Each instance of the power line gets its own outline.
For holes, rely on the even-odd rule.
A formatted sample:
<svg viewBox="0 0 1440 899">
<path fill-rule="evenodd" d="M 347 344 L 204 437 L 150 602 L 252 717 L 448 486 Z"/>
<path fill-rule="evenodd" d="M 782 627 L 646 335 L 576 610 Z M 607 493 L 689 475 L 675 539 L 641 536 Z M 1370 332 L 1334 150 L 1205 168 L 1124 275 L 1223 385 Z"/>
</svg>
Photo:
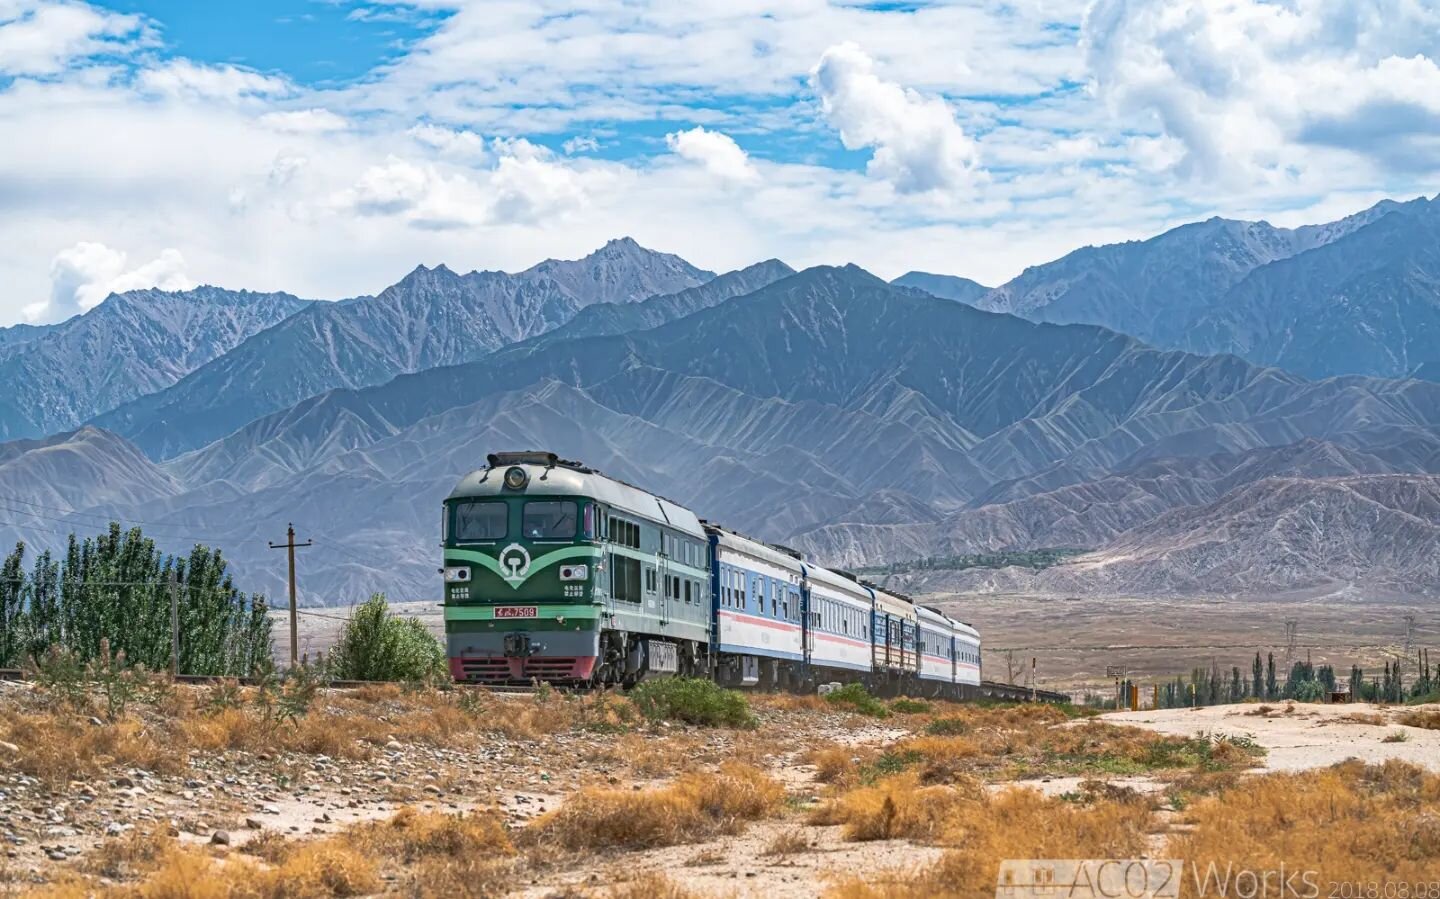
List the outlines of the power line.
<svg viewBox="0 0 1440 899">
<path fill-rule="evenodd" d="M 1047 646 L 999 647 L 982 647 L 984 651 L 1004 653 L 1011 652 L 1082 652 L 1159 650 L 1242 649 L 1252 649 L 1272 648 L 1275 644 L 1262 642 L 1250 644 L 1240 643 L 1166 644 L 1122 644 L 1079 646 L 1053 645 Z M 1354 644 L 1335 643 L 1331 644 L 1312 643 L 1308 644 L 1295 644 L 1295 648 L 1328 650 L 1347 649 L 1389 649 L 1394 648 L 1389 644 L 1368 643 Z"/>
<path fill-rule="evenodd" d="M 62 536 L 73 536 L 83 529 L 88 528 L 98 531 L 103 529 L 111 523 L 126 524 L 142 528 L 147 538 L 163 541 L 215 545 L 226 541 L 164 531 L 163 526 L 156 527 L 131 519 L 83 513 L 64 513 L 72 517 L 62 518 L 27 509 L 17 509 L 6 505 L 17 502 L 0 496 L 0 512 L 7 512 L 12 515 L 44 520 L 67 525 L 70 529 L 65 531 L 37 526 L 30 521 L 12 519 L 8 523 L 20 529 L 44 531 Z M 71 519 L 82 515 L 96 519 L 96 522 L 76 521 Z"/>
</svg>

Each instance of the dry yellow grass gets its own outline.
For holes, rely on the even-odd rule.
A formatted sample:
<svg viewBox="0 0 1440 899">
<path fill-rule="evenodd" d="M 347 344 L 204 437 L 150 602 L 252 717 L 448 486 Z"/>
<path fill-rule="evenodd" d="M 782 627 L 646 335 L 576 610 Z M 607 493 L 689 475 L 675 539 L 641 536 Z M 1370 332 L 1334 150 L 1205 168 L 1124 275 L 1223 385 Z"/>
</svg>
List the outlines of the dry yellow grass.
<svg viewBox="0 0 1440 899">
<path fill-rule="evenodd" d="M 799 828 L 793 828 L 778 832 L 768 841 L 762 854 L 767 857 L 779 858 L 784 859 L 804 852 L 810 847 L 810 839 L 804 830 Z"/>
<path fill-rule="evenodd" d="M 1440 709 L 1418 709 L 1402 713 L 1397 722 L 1403 725 L 1412 727 L 1435 730 L 1440 730 Z"/>
<path fill-rule="evenodd" d="M 801 760 L 816 767 L 816 781 L 847 788 L 859 785 L 862 765 L 872 764 L 879 752 L 869 747 L 853 747 L 833 744 L 813 748 L 802 755 Z"/>
<path fill-rule="evenodd" d="M 953 791 L 954 797 L 940 801 L 944 811 L 934 813 L 926 808 L 945 787 L 920 787 L 912 781 L 899 783 L 886 799 L 895 807 L 898 820 L 902 808 L 907 810 L 914 827 L 933 835 L 931 841 L 951 848 L 931 868 L 887 882 L 847 880 L 836 885 L 827 895 L 833 899 L 907 899 L 994 896 L 1000 860 L 1015 858 L 1129 858 L 1145 854 L 1147 832 L 1152 826 L 1150 811 L 1141 804 L 1100 800 L 1084 806 L 1046 797 L 1029 789 L 1013 789 L 992 797 L 982 792 L 970 798 Z M 857 822 L 875 821 L 873 796 L 861 806 L 852 806 L 863 816 Z M 890 836 L 908 836 L 903 832 L 892 832 Z"/>
<path fill-rule="evenodd" d="M 852 790 L 812 813 L 811 823 L 821 825 L 843 825 L 845 839 L 862 841 L 904 838 L 926 843 L 938 842 L 953 822 L 977 813 L 982 804 L 982 792 L 978 783 L 972 780 L 963 787 L 945 786 L 921 786 L 917 776 L 913 773 L 887 778 L 872 786 Z"/>
<path fill-rule="evenodd" d="M 136 767 L 167 773 L 182 771 L 186 760 L 184 751 L 176 751 L 169 734 L 134 717 L 96 724 L 67 711 L 38 711 L 0 716 L 0 739 L 18 746 L 19 754 L 0 757 L 2 765 L 55 784 L 92 776 L 112 766 Z"/>
<path fill-rule="evenodd" d="M 621 767 L 636 777 L 645 778 L 672 777 L 679 773 L 679 768 L 688 764 L 702 752 L 702 741 L 682 733 L 668 735 L 665 740 L 665 752 L 656 751 L 656 741 L 654 737 L 639 733 L 627 733 L 619 735 L 596 751 L 592 758 L 601 764 Z"/>
<path fill-rule="evenodd" d="M 462 815 L 421 812 L 407 806 L 385 821 L 358 825 L 347 830 L 348 843 L 367 853 L 409 863 L 421 858 L 437 856 L 459 856 L 468 854 L 513 855 L 515 850 L 504 827 L 491 814 L 476 812 Z"/>
<path fill-rule="evenodd" d="M 612 888 L 608 894 L 609 899 L 698 899 L 698 894 L 684 888 L 660 872 L 647 872 L 632 880 Z"/>
<path fill-rule="evenodd" d="M 781 786 L 756 768 L 733 762 L 723 765 L 718 773 L 688 773 L 665 787 L 640 791 L 586 787 L 566 801 L 562 807 L 538 819 L 520 834 L 529 845 L 547 842 L 572 850 L 658 847 L 690 842 L 710 835 L 735 831 L 745 822 L 773 815 L 783 803 L 784 792 Z"/>
<path fill-rule="evenodd" d="M 1440 777 L 1408 764 L 1394 761 L 1370 767 L 1351 761 L 1330 768 L 1295 774 L 1274 774 L 1246 779 L 1217 796 L 1206 798 L 1188 809 L 1186 817 L 1197 829 L 1172 839 L 1169 852 L 1204 870 L 1211 864 L 1269 871 L 1284 861 L 1287 870 L 1317 870 L 1324 881 L 1357 882 L 1376 880 L 1404 883 L 1435 880 L 1440 858 Z"/>
<path fill-rule="evenodd" d="M 1360 713 L 1356 712 L 1345 715 L 1340 720 L 1351 723 L 1374 726 L 1382 726 L 1386 724 L 1386 720 L 1384 716 L 1372 713 Z"/>
<path fill-rule="evenodd" d="M 374 894 L 383 888 L 382 872 L 391 874 L 390 881 L 412 895 L 495 896 L 504 892 L 515 851 L 504 828 L 490 815 L 478 812 L 458 816 L 403 809 L 387 821 L 360 824 L 324 840 L 292 842 L 262 836 L 242 851 L 218 854 L 184 846 L 166 836 L 140 835 L 111 841 L 82 865 L 83 872 L 112 879 L 124 878 L 134 882 L 108 886 L 76 877 L 58 883 L 42 894 L 47 899 L 97 895 L 109 899 L 208 899 L 213 896 L 245 899 L 327 899 Z"/>
</svg>

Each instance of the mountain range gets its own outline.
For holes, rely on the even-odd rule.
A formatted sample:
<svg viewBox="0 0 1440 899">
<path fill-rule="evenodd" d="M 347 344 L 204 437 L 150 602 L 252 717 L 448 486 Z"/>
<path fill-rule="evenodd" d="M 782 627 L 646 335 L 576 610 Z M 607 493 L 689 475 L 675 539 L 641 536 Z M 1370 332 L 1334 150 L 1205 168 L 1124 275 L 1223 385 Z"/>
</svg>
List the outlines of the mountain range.
<svg viewBox="0 0 1440 899">
<path fill-rule="evenodd" d="M 1313 378 L 1353 373 L 1402 378 L 1440 356 L 1440 199 L 1385 201 L 1361 213 L 1324 225 L 1285 230 L 1265 223 L 1214 219 L 1177 228 L 1149 240 L 1081 249 L 1053 262 L 1030 268 L 1013 280 L 973 301 L 978 308 L 1015 314 L 1035 321 L 1096 324 L 1132 335 L 1154 345 L 1205 354 L 1234 353 L 1258 365 L 1274 365 Z"/>
<path fill-rule="evenodd" d="M 454 482 L 496 448 L 548 448 L 688 504 L 704 515 L 834 564 L 857 566 L 984 551 L 1066 546 L 1087 552 L 1053 569 L 896 575 L 898 588 L 1151 594 L 1345 588 L 1428 594 L 1440 577 L 1419 558 L 1437 521 L 1428 498 L 1440 473 L 1440 384 L 1425 380 L 1430 287 L 1435 202 L 1388 203 L 1330 225 L 1289 230 L 1217 220 L 1185 226 L 1147 242 L 1082 250 L 993 290 L 960 277 L 913 272 L 887 283 L 851 265 L 796 271 L 774 259 L 720 276 L 621 239 L 578 261 L 547 261 L 517 274 L 420 267 L 376 296 L 330 303 L 216 290 L 118 295 L 63 325 L 0 329 L 0 366 L 32 359 L 8 436 L 32 435 L 0 445 L 0 538 L 55 546 L 69 530 L 96 531 L 111 518 L 144 523 L 162 544 L 183 550 L 196 539 L 225 548 L 247 586 L 279 595 L 284 570 L 265 546 L 291 522 L 316 545 L 301 555 L 301 589 L 310 603 L 350 602 L 382 589 L 398 600 L 435 597 L 435 509 Z M 81 371 L 85 333 L 104 334 L 121 362 L 149 353 L 154 381 Z M 1257 346 L 1312 357 L 1326 346 L 1348 354 L 1361 372 L 1323 378 L 1299 364 L 1252 363 Z M 1366 377 L 1382 347 L 1410 379 Z M 1393 329 L 1355 325 L 1355 308 L 1390 311 Z M 1374 288 L 1364 304 L 1324 298 Z M 1196 352 L 1209 339 L 1245 354 Z"/>
<path fill-rule="evenodd" d="M 230 352 L 248 338 L 279 323 L 310 304 L 285 293 L 262 294 L 202 287 L 188 291 L 141 290 L 111 296 L 93 310 L 55 326 L 38 327 L 22 325 L 0 330 L 0 382 L 8 386 L 0 398 L 0 439 L 43 436 L 70 428 L 122 403 L 169 387 L 194 370 Z"/>
<path fill-rule="evenodd" d="M 95 423 L 130 438 L 151 455 L 162 459 L 206 444 L 257 418 L 333 388 L 378 385 L 400 374 L 477 359 L 506 344 L 546 332 L 566 322 L 587 305 L 626 303 L 703 284 L 714 277 L 675 256 L 648 251 L 629 239 L 612 241 L 582 261 L 548 260 L 517 274 L 486 271 L 460 275 L 443 266 L 417 269 L 376 296 L 311 306 L 262 335 L 195 369 L 179 381 L 98 416 Z"/>
</svg>

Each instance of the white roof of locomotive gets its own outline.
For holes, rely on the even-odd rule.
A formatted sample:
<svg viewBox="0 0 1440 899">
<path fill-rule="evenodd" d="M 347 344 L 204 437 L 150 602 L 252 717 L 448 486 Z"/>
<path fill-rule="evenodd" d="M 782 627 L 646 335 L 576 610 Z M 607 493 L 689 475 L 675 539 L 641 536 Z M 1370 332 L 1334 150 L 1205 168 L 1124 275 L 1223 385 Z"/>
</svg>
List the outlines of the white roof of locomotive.
<svg viewBox="0 0 1440 899">
<path fill-rule="evenodd" d="M 615 510 L 669 526 L 702 540 L 706 536 L 698 517 L 691 511 L 658 496 L 590 469 L 570 463 L 548 465 L 535 462 L 518 462 L 507 464 L 502 462 L 493 468 L 483 468 L 466 475 L 451 492 L 448 499 L 524 496 L 582 496 L 591 497 Z M 503 484 L 504 472 L 513 466 L 525 470 L 530 479 L 521 490 L 509 490 Z"/>
</svg>

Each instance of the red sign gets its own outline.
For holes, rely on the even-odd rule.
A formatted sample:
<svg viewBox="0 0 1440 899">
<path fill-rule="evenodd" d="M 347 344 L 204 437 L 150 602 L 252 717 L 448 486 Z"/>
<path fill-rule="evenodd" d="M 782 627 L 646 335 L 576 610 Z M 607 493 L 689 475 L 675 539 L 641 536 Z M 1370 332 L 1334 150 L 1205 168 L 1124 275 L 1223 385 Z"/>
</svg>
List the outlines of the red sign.
<svg viewBox="0 0 1440 899">
<path fill-rule="evenodd" d="M 538 617 L 538 608 L 535 606 L 510 606 L 508 607 L 496 607 L 494 611 L 494 617 L 498 619 L 505 618 L 505 619 L 534 618 Z"/>
</svg>

